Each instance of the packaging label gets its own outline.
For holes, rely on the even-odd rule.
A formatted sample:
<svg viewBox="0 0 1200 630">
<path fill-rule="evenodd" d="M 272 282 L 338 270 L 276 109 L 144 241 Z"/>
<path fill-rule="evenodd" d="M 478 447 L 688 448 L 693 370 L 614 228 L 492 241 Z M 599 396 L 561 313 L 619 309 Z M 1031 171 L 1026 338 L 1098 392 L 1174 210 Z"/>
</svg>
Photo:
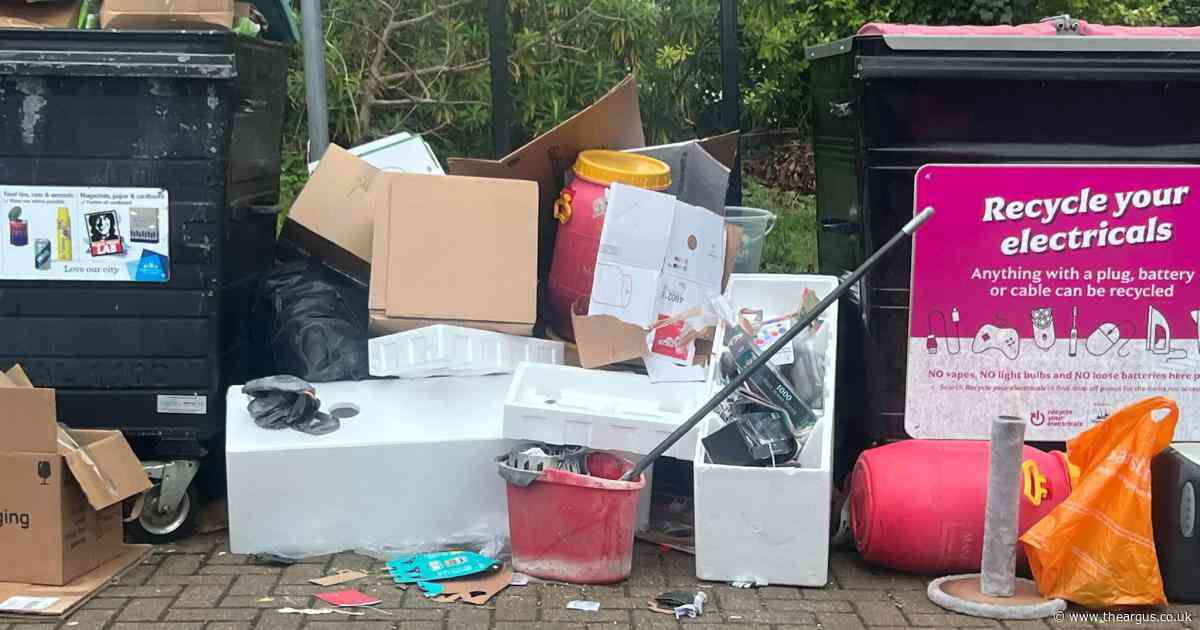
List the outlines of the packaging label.
<svg viewBox="0 0 1200 630">
<path fill-rule="evenodd" d="M 207 397 L 196 395 L 157 395 L 157 413 L 165 413 L 203 415 L 207 414 Z"/>
<path fill-rule="evenodd" d="M 1182 413 L 1175 440 L 1200 440 L 1200 420 L 1189 420 L 1200 407 L 1200 195 L 1200 166 L 1030 166 L 928 165 L 917 173 L 915 210 L 935 207 L 935 216 L 914 237 L 905 424 L 910 436 L 928 438 L 987 439 L 992 418 L 1002 414 L 1027 418 L 1027 440 L 1065 440 L 1098 423 L 1121 407 L 1149 396 L 1163 395 L 1177 400 Z"/>
<path fill-rule="evenodd" d="M 155 188 L 56 187 L 41 186 L 0 186 L 0 207 L 5 214 L 0 232 L 0 280 L 44 280 L 166 282 L 169 277 L 169 227 L 167 190 Z"/>
<path fill-rule="evenodd" d="M 56 597 L 40 597 L 12 596 L 0 603 L 0 611 L 34 611 L 45 610 L 51 607 L 60 600 Z"/>
</svg>

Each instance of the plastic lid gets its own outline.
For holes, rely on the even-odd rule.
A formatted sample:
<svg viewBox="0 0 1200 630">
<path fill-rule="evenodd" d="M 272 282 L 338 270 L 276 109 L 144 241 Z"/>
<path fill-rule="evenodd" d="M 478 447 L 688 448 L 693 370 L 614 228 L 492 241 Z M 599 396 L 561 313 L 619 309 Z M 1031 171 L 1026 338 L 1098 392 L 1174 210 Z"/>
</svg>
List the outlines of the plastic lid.
<svg viewBox="0 0 1200 630">
<path fill-rule="evenodd" d="M 609 150 L 585 150 L 580 153 L 574 164 L 573 170 L 579 176 L 600 184 L 620 183 L 652 190 L 665 190 L 671 185 L 670 167 L 662 161 L 646 156 Z"/>
</svg>

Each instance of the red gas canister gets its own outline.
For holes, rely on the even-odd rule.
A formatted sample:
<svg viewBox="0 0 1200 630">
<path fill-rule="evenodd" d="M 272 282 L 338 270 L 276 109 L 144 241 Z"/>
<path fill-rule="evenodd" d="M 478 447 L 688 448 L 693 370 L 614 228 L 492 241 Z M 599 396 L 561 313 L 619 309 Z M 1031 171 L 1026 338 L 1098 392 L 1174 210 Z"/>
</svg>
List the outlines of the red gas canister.
<svg viewBox="0 0 1200 630">
<path fill-rule="evenodd" d="M 645 156 L 609 150 L 588 150 L 580 153 L 573 166 L 574 179 L 562 190 L 555 204 L 555 216 L 559 221 L 548 286 L 551 309 L 551 322 L 555 332 L 569 340 L 574 340 L 571 319 L 572 305 L 577 304 L 580 312 L 586 312 L 591 290 L 606 208 L 605 193 L 610 184 L 619 183 L 660 191 L 670 187 L 670 167 L 662 161 Z"/>
<path fill-rule="evenodd" d="M 989 447 L 988 441 L 906 440 L 866 451 L 860 456 L 852 475 L 850 493 L 851 521 L 856 543 L 866 563 L 910 573 L 936 575 L 976 572 L 980 570 L 987 490 Z M 1046 452 L 1025 445 L 1022 457 L 1023 487 L 1019 519 L 1019 533 L 1023 533 L 1065 499 L 1071 489 L 1071 478 L 1064 452 Z M 1024 564 L 1023 552 L 1018 556 Z"/>
</svg>

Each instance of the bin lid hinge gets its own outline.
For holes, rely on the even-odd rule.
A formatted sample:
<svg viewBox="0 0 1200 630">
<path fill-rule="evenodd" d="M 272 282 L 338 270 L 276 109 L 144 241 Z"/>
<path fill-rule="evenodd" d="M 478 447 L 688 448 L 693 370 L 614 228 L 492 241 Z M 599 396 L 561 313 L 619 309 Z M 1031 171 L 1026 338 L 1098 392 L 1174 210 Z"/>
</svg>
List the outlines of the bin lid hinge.
<svg viewBox="0 0 1200 630">
<path fill-rule="evenodd" d="M 1043 18 L 1040 22 L 1047 23 L 1051 23 L 1055 26 L 1057 35 L 1064 36 L 1076 36 L 1081 35 L 1079 20 L 1072 18 L 1068 13 L 1056 16 Z"/>
</svg>

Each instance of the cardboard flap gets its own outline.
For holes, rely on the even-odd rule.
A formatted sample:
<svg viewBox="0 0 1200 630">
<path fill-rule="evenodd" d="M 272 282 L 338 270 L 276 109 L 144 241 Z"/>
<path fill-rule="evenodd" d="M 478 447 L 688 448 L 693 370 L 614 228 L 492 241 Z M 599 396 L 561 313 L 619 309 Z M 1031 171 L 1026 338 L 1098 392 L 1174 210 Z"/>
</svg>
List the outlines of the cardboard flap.
<svg viewBox="0 0 1200 630">
<path fill-rule="evenodd" d="M 624 361 L 640 358 L 650 353 L 647 338 L 648 331 L 636 325 L 624 322 L 610 315 L 599 315 L 585 316 L 573 313 L 572 321 L 581 367 L 590 369 Z"/>
<path fill-rule="evenodd" d="M 708 153 L 726 167 L 732 170 L 735 166 L 736 159 L 739 149 L 740 132 L 736 131 L 706 138 L 698 141 L 699 145 Z"/>
<path fill-rule="evenodd" d="M 387 175 L 391 185 L 387 251 L 386 315 L 390 317 L 442 318 L 505 322 L 534 322 L 536 313 L 537 255 L 537 186 L 528 181 L 395 173 Z"/>
<path fill-rule="evenodd" d="M 34 388 L 20 366 L 16 364 L 6 372 L 0 374 L 0 406 L 4 411 L 4 419 L 0 421 L 0 428 L 4 433 L 4 438 L 0 445 L 0 449 L 18 452 L 41 453 L 56 453 L 56 431 L 57 433 L 55 394 L 54 390 Z"/>
<path fill-rule="evenodd" d="M 93 509 L 100 510 L 149 489 L 152 485 L 139 461 L 122 435 L 114 431 L 71 431 L 80 448 L 71 448 L 62 455 L 74 477 L 81 487 Z"/>
<path fill-rule="evenodd" d="M 579 152 L 585 149 L 604 148 L 619 150 L 641 147 L 645 144 L 635 79 L 630 75 L 596 102 L 547 132 L 500 160 L 453 158 L 449 159 L 449 172 L 454 175 L 531 180 L 538 184 L 541 234 L 539 245 L 539 270 L 543 275 L 549 271 L 556 221 L 553 217 L 553 204 L 565 182 L 563 175 L 573 164 Z"/>
<path fill-rule="evenodd" d="M 287 219 L 347 253 L 365 262 L 371 262 L 373 231 L 373 208 L 369 200 L 370 190 L 381 171 L 337 145 L 330 145 L 313 174 L 290 209 Z M 320 254 L 321 243 L 309 243 Z"/>
</svg>

